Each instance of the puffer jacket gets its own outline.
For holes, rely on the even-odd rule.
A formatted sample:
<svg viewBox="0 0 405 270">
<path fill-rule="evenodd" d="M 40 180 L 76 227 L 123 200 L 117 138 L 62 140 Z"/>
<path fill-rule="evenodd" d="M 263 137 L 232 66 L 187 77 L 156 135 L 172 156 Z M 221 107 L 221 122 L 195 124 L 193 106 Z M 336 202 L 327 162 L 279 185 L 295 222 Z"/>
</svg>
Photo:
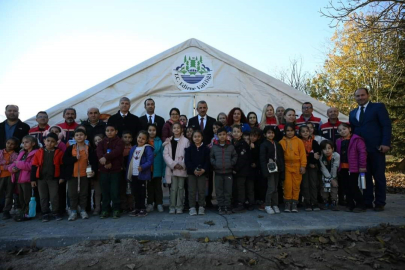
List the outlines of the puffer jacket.
<svg viewBox="0 0 405 270">
<path fill-rule="evenodd" d="M 110 138 L 106 137 L 98 144 L 97 149 L 97 157 L 99 161 L 103 157 L 105 157 L 107 161 L 106 164 L 112 163 L 112 166 L 110 169 L 106 169 L 103 165 L 99 164 L 99 172 L 110 173 L 120 172 L 123 166 L 123 158 L 124 144 L 122 140 L 117 136 L 113 137 L 115 138 Z M 108 149 L 110 149 L 110 153 L 106 153 Z"/>
<path fill-rule="evenodd" d="M 243 177 L 248 176 L 250 167 L 251 167 L 251 152 L 250 147 L 246 142 L 246 141 L 241 138 L 240 140 L 236 141 L 234 139 L 233 144 L 238 157 L 233 169 L 236 173 L 236 177 L 237 176 Z"/>
<path fill-rule="evenodd" d="M 367 168 L 367 152 L 365 143 L 363 138 L 355 134 L 353 134 L 350 140 L 349 145 L 347 151 L 347 155 L 349 167 L 349 172 L 354 173 L 358 173 L 360 168 Z M 339 138 L 336 142 L 336 150 L 341 156 L 341 147 L 343 139 Z M 341 168 L 339 164 L 339 172 Z"/>
<path fill-rule="evenodd" d="M 231 174 L 233 170 L 233 166 L 236 164 L 237 160 L 238 157 L 234 146 L 228 141 L 226 142 L 224 146 L 221 146 L 218 141 L 215 141 L 213 147 L 211 148 L 210 155 L 210 161 L 216 173 L 225 174 Z"/>
<path fill-rule="evenodd" d="M 284 179 L 285 164 L 284 159 L 284 154 L 283 149 L 280 144 L 275 141 L 274 140 L 274 144 L 267 140 L 265 140 L 260 146 L 260 166 L 264 177 L 267 177 L 271 174 L 268 172 L 267 165 L 270 159 L 274 159 L 276 157 L 276 162 L 278 171 L 281 179 Z M 276 155 L 275 154 L 275 147 L 276 149 Z"/>
<path fill-rule="evenodd" d="M 181 135 L 180 139 L 177 144 L 176 155 L 173 161 L 172 154 L 172 146 L 171 141 L 173 137 L 168 138 L 163 144 L 164 148 L 163 155 L 164 160 L 166 164 L 165 177 L 166 183 L 171 184 L 171 177 L 174 176 L 183 177 L 187 177 L 187 172 L 185 164 L 185 148 L 189 147 L 190 144 L 188 139 Z M 180 170 L 174 168 L 178 164 L 184 168 Z"/>
<path fill-rule="evenodd" d="M 340 156 L 337 152 L 333 152 L 331 162 L 332 162 L 331 167 L 331 171 L 329 171 L 327 167 L 327 162 L 325 165 L 326 159 L 326 158 L 322 153 L 319 160 L 320 165 L 320 169 L 324 177 L 329 179 L 331 178 L 336 179 L 337 177 L 337 171 L 339 166 L 340 168 Z"/>
<path fill-rule="evenodd" d="M 22 150 L 19 154 L 16 161 L 12 162 L 14 163 L 8 167 L 8 170 L 12 173 L 11 178 L 12 176 L 12 182 L 15 183 L 30 183 L 31 180 L 30 177 L 31 172 L 32 164 L 35 154 L 38 150 L 32 150 L 32 151 L 28 153 L 28 155 L 25 160 L 21 160 L 26 151 Z M 19 178 L 15 180 L 15 173 L 12 172 L 13 167 L 17 167 L 20 171 Z"/>
<path fill-rule="evenodd" d="M 146 181 L 151 180 L 152 175 L 152 171 L 151 168 L 154 162 L 154 150 L 152 146 L 148 144 L 147 143 L 144 147 L 143 153 L 142 153 L 139 165 L 142 169 L 142 170 L 138 175 L 138 179 L 141 180 Z M 132 179 L 133 171 L 133 156 L 135 151 L 138 145 L 134 145 L 131 149 L 128 158 L 127 168 L 126 175 L 127 180 L 131 180 Z"/>
</svg>

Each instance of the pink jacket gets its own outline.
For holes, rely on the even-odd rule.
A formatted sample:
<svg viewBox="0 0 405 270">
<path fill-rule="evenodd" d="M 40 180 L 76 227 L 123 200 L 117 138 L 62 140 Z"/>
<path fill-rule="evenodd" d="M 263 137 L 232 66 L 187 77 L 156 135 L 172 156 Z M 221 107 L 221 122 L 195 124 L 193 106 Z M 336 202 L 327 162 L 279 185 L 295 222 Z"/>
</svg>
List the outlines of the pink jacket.
<svg viewBox="0 0 405 270">
<path fill-rule="evenodd" d="M 175 160 L 173 160 L 172 155 L 172 150 L 171 141 L 172 137 L 168 138 L 163 144 L 164 148 L 163 155 L 164 160 L 166 164 L 166 168 L 165 175 L 166 183 L 171 184 L 171 176 L 187 177 L 187 172 L 184 159 L 185 155 L 185 148 L 188 148 L 190 144 L 188 139 L 181 135 L 180 139 L 177 144 Z M 177 164 L 181 165 L 183 168 L 182 170 L 174 169 Z"/>
<path fill-rule="evenodd" d="M 20 161 L 25 153 L 23 149 L 19 154 L 16 161 L 13 162 L 8 168 L 8 169 L 12 174 L 12 182 L 15 183 L 16 181 L 15 177 L 15 173 L 12 172 L 12 167 L 16 167 L 20 170 L 19 179 L 17 179 L 17 183 L 30 183 L 30 176 L 32 163 L 35 153 L 39 150 L 32 150 L 24 161 Z"/>
<path fill-rule="evenodd" d="M 353 134 L 351 138 L 349 143 L 347 157 L 348 155 L 349 172 L 356 173 L 358 173 L 360 168 L 367 168 L 367 157 L 366 146 L 363 138 L 355 134 Z M 336 142 L 337 149 L 336 149 L 339 154 L 341 155 L 341 150 L 341 146 L 343 139 L 339 138 Z M 341 168 L 341 165 L 339 165 L 339 170 L 338 168 L 339 172 Z M 342 155 L 341 157 L 341 161 L 342 159 Z"/>
<path fill-rule="evenodd" d="M 16 152 L 12 153 L 10 157 L 10 161 L 9 164 L 6 164 L 6 160 L 4 158 L 4 151 L 7 151 L 4 149 L 2 150 L 0 150 L 0 173 L 1 171 L 1 170 L 8 171 L 9 166 L 17 159 L 18 155 Z"/>
</svg>

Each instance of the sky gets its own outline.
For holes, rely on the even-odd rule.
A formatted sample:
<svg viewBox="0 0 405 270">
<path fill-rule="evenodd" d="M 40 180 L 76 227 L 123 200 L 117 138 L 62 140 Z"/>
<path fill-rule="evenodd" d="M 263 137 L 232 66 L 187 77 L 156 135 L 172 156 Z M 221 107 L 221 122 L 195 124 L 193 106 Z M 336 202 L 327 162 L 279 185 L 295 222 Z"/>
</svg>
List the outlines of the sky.
<svg viewBox="0 0 405 270">
<path fill-rule="evenodd" d="M 248 1 L 182 1 L 138 1 L 134 0 L 96 1 L 61 1 L 57 0 L 45 1 L 0 0 L 0 121 L 5 119 L 3 108 L 8 104 L 19 104 L 21 121 L 29 118 L 41 110 L 45 110 L 155 55 L 191 38 L 196 38 L 270 75 L 275 75 L 278 70 L 287 68 L 291 59 L 302 59 L 303 69 L 311 73 L 321 66 L 325 58 L 325 49 L 334 32 L 329 26 L 330 20 L 321 16 L 319 10 L 327 5 L 328 1 L 324 0 L 296 1 L 292 0 L 284 1 L 262 0 Z"/>
</svg>

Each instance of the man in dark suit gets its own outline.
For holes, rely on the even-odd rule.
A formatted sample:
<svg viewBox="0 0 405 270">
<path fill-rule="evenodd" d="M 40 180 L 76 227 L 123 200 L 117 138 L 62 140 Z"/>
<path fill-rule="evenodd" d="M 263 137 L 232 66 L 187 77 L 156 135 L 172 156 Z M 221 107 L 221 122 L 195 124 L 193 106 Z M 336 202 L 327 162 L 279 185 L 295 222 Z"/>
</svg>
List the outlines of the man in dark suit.
<svg viewBox="0 0 405 270">
<path fill-rule="evenodd" d="M 0 123 L 0 149 L 4 149 L 6 146 L 6 142 L 9 138 L 14 137 L 18 138 L 21 141 L 24 136 L 28 135 L 30 128 L 27 124 L 22 122 L 19 118 L 19 109 L 17 105 L 7 105 L 5 109 L 6 120 Z"/>
<path fill-rule="evenodd" d="M 207 145 L 210 144 L 211 140 L 214 136 L 213 129 L 213 124 L 217 121 L 213 118 L 207 115 L 208 107 L 206 101 L 199 101 L 197 104 L 197 109 L 198 115 L 189 119 L 188 123 L 188 127 L 192 127 L 194 129 L 203 131 L 203 143 Z M 213 178 L 212 171 L 210 171 L 209 174 L 208 196 L 206 196 L 206 207 L 213 207 L 212 202 L 213 182 Z"/>
<path fill-rule="evenodd" d="M 355 99 L 359 106 L 359 107 L 351 111 L 349 117 L 350 124 L 352 128 L 352 132 L 364 138 L 366 144 L 367 152 L 366 190 L 363 194 L 366 206 L 372 208 L 373 201 L 375 206 L 374 209 L 377 211 L 383 211 L 386 203 L 386 185 L 385 170 L 386 164 L 385 155 L 390 149 L 392 128 L 387 109 L 383 103 L 372 103 L 369 99 L 369 91 L 365 88 L 360 88 L 355 91 Z M 374 197 L 373 187 L 374 189 L 372 178 L 374 177 L 375 183 L 375 195 Z"/>
<path fill-rule="evenodd" d="M 149 98 L 144 101 L 144 107 L 146 111 L 146 115 L 143 116 L 139 118 L 141 124 L 142 130 L 147 130 L 147 128 L 148 124 L 152 124 L 152 123 L 156 124 L 157 128 L 157 135 L 160 139 L 162 134 L 162 129 L 165 122 L 164 118 L 161 117 L 155 114 L 155 103 L 153 99 Z"/>
<path fill-rule="evenodd" d="M 108 125 L 112 125 L 116 127 L 118 130 L 118 136 L 122 138 L 122 132 L 128 130 L 126 131 L 132 132 L 131 133 L 133 137 L 133 143 L 136 143 L 136 138 L 137 134 L 141 127 L 138 117 L 130 113 L 129 110 L 131 106 L 130 101 L 127 97 L 122 97 L 119 102 L 119 111 L 108 119 Z"/>
</svg>

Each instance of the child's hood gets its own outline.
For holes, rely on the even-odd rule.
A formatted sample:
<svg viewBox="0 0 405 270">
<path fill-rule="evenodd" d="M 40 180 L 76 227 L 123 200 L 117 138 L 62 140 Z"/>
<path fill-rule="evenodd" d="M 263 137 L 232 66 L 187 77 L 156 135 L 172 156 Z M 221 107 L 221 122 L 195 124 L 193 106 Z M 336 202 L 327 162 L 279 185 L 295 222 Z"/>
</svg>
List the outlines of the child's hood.
<svg viewBox="0 0 405 270">
<path fill-rule="evenodd" d="M 66 137 L 66 132 L 60 127 L 56 125 L 53 125 L 49 127 L 48 130 L 47 130 L 43 132 L 43 136 L 45 137 L 49 134 L 51 129 L 55 127 L 61 130 L 61 131 L 58 136 L 58 142 L 62 140 Z"/>
</svg>

